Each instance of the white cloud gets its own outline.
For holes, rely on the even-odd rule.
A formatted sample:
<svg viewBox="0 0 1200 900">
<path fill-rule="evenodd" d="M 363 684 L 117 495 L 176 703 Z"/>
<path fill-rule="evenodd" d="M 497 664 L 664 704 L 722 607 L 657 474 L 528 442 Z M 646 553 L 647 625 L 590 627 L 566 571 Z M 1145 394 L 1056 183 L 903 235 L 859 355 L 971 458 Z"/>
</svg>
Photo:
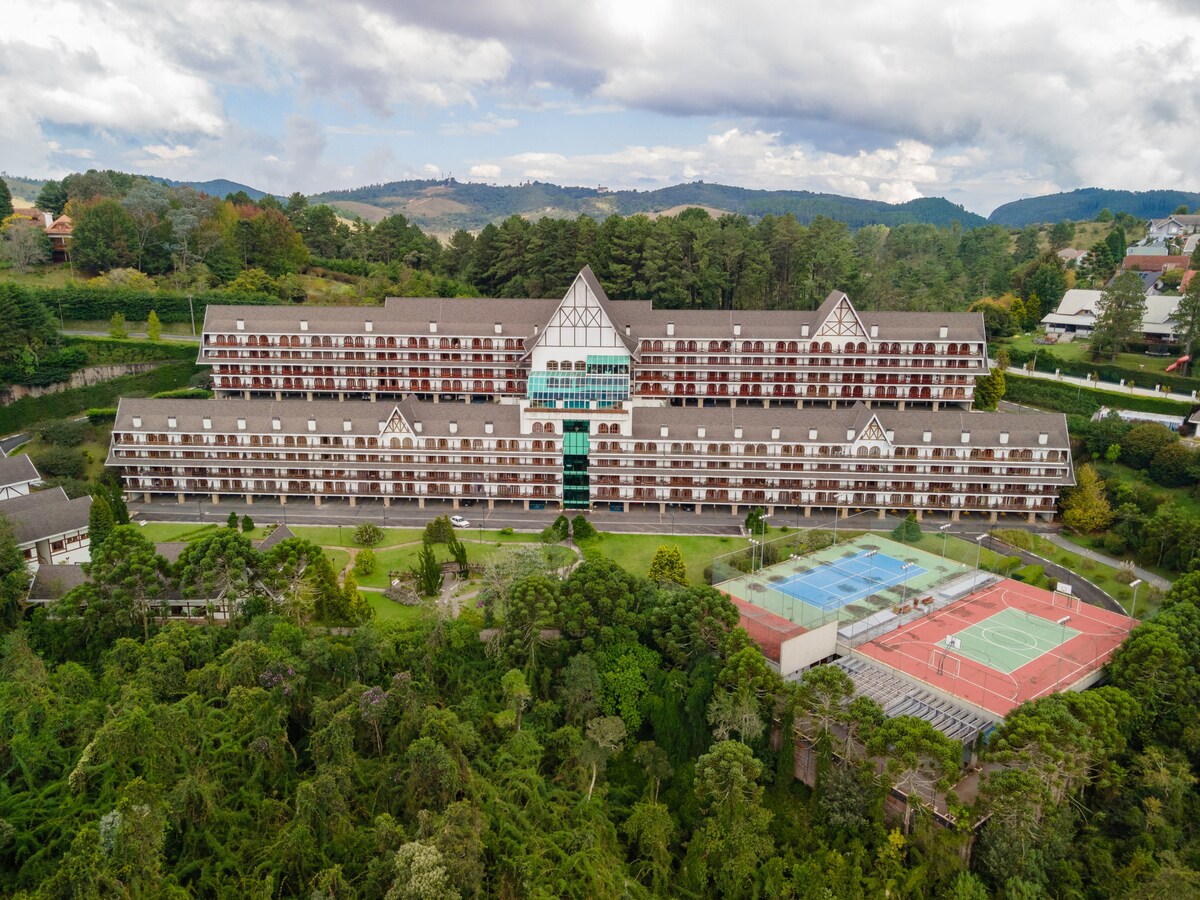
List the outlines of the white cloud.
<svg viewBox="0 0 1200 900">
<path fill-rule="evenodd" d="M 142 150 L 156 160 L 163 160 L 170 161 L 194 157 L 197 153 L 195 148 L 180 144 L 170 146 L 162 144 L 144 146 Z"/>
<path fill-rule="evenodd" d="M 417 171 L 430 158 L 439 170 L 466 168 L 480 138 L 504 134 L 505 145 L 530 150 L 500 162 L 503 171 L 533 177 L 643 184 L 697 176 L 775 188 L 813 185 L 891 200 L 932 192 L 967 200 L 976 209 L 1026 193 L 1079 186 L 1200 188 L 1192 125 L 1200 116 L 1200 7 L 1175 0 L 1126 0 L 949 4 L 942 0 L 862 0 L 854 4 L 757 0 L 588 0 L 566 5 L 550 0 L 441 0 L 437 3 L 355 0 L 333 5 L 323 0 L 9 0 L 0 41 L 0 156 L 9 170 L 60 175 L 73 157 L 110 165 L 132 160 L 128 148 L 193 148 L 195 156 L 142 155 L 187 176 L 260 177 L 316 190 L 319 178 L 378 177 L 396 138 L 423 137 L 422 159 L 395 159 L 389 178 Z M 588 136 L 596 151 L 579 152 L 580 115 L 612 117 Z M 680 137 L 722 116 L 708 141 Z M 332 107 L 355 126 L 329 125 L 321 111 Z M 340 135 L 368 138 L 325 145 L 319 138 Z M 520 119 L 488 111 L 536 110 Z"/>
<path fill-rule="evenodd" d="M 441 135 L 452 136 L 471 135 L 478 136 L 494 135 L 506 130 L 515 128 L 520 124 L 518 119 L 512 118 L 499 117 L 492 113 L 488 113 L 482 119 L 464 123 L 450 123 L 439 128 Z"/>
<path fill-rule="evenodd" d="M 478 164 L 470 167 L 469 174 L 471 177 L 487 179 L 496 179 L 500 177 L 502 173 L 502 169 L 500 166 L 491 164 Z"/>
</svg>

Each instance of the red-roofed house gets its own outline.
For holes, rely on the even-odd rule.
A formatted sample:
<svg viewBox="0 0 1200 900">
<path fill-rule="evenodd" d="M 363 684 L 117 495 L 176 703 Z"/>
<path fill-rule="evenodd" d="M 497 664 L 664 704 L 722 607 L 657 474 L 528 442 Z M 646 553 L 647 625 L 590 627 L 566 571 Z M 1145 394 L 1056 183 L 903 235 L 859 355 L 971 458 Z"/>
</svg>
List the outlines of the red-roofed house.
<svg viewBox="0 0 1200 900">
<path fill-rule="evenodd" d="M 74 224 L 69 216 L 61 215 L 47 228 L 46 232 L 51 244 L 52 258 L 55 262 L 66 262 Z"/>
<path fill-rule="evenodd" d="M 1186 269 L 1190 261 L 1189 257 L 1184 255 L 1131 255 L 1125 257 L 1122 267 L 1125 270 L 1134 270 L 1144 272 L 1161 272 L 1173 269 Z"/>
</svg>

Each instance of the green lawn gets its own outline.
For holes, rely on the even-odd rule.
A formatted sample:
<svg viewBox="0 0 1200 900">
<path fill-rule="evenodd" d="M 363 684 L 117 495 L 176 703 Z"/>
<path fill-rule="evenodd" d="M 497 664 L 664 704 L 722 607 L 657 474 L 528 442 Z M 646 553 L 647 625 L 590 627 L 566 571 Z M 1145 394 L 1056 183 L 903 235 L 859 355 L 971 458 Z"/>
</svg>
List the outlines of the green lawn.
<svg viewBox="0 0 1200 900">
<path fill-rule="evenodd" d="M 750 546 L 747 538 L 731 536 L 655 535 L 602 533 L 598 539 L 580 545 L 586 558 L 591 559 L 601 555 L 611 558 L 628 571 L 645 578 L 654 554 L 660 545 L 675 545 L 679 547 L 687 568 L 687 576 L 690 583 L 701 585 L 704 581 L 704 569 L 711 565 L 713 557 Z M 779 533 L 777 529 L 770 529 L 768 536 L 774 536 Z"/>
<path fill-rule="evenodd" d="M 325 555 L 329 560 L 336 574 L 340 577 L 350 560 L 350 555 L 348 551 L 344 550 L 325 547 L 323 551 Z"/>
<path fill-rule="evenodd" d="M 1034 344 L 1034 335 L 1019 335 L 999 342 L 1001 347 L 1010 347 L 1032 353 L 1036 351 L 1049 352 L 1063 361 L 1092 362 L 1089 341 L 1075 339 L 1068 343 L 1050 345 Z M 1173 355 L 1165 357 L 1153 356 L 1142 353 L 1120 353 L 1115 361 L 1104 362 L 1127 370 L 1135 381 L 1148 373 L 1162 373 L 1177 357 Z"/>
<path fill-rule="evenodd" d="M 374 610 L 378 621 L 386 623 L 395 623 L 410 626 L 424 621 L 428 615 L 428 611 L 422 606 L 406 606 L 390 600 L 377 592 L 363 592 L 363 596 Z"/>
<path fill-rule="evenodd" d="M 293 532 L 298 536 L 324 546 L 362 547 L 353 541 L 355 526 L 303 526 L 291 528 Z M 374 549 L 421 540 L 422 529 L 405 528 L 385 528 L 384 539 Z"/>
<path fill-rule="evenodd" d="M 25 273 L 18 273 L 7 267 L 0 270 L 0 282 L 9 282 L 31 287 L 62 287 L 72 280 L 70 265 L 51 263 L 34 267 Z M 82 275 L 74 280 L 82 280 Z"/>
<path fill-rule="evenodd" d="M 202 525 L 195 523 L 174 523 L 149 522 L 142 524 L 141 531 L 146 538 L 155 543 L 184 541 L 189 542 L 208 536 L 224 525 L 212 523 Z M 251 530 L 247 535 L 251 540 L 258 541 L 268 536 L 270 530 L 268 526 L 260 526 Z"/>
<path fill-rule="evenodd" d="M 110 327 L 110 320 L 65 320 L 64 325 L 67 332 L 74 331 L 83 331 L 107 333 Z M 189 337 L 198 342 L 200 339 L 199 335 L 193 335 L 192 328 L 190 322 L 167 322 L 161 324 L 161 333 Z M 129 321 L 126 325 L 126 330 L 131 337 L 138 337 L 146 334 L 146 321 Z M 201 322 L 197 320 L 197 332 L 201 326 Z"/>
<path fill-rule="evenodd" d="M 67 449 L 78 450 L 84 454 L 85 466 L 84 480 L 91 480 L 102 474 L 109 447 L 111 429 L 111 425 L 89 426 L 87 439 L 76 447 Z M 35 459 L 39 454 L 54 446 L 44 442 L 35 435 L 32 439 L 13 451 L 12 456 L 27 455 Z"/>
<path fill-rule="evenodd" d="M 384 588 L 390 584 L 388 573 L 395 570 L 403 571 L 415 567 L 417 563 L 417 558 L 422 548 L 422 543 L 418 539 L 408 544 L 390 549 L 376 550 L 376 569 L 371 575 L 360 578 L 359 583 L 364 586 Z M 484 563 L 505 546 L 504 542 L 486 542 L 482 543 L 465 542 L 469 563 Z M 452 558 L 445 544 L 435 544 L 434 549 L 435 557 L 441 562 L 450 562 Z M 525 541 L 528 544 L 528 535 L 524 535 Z M 516 542 L 510 540 L 509 544 Z"/>
</svg>

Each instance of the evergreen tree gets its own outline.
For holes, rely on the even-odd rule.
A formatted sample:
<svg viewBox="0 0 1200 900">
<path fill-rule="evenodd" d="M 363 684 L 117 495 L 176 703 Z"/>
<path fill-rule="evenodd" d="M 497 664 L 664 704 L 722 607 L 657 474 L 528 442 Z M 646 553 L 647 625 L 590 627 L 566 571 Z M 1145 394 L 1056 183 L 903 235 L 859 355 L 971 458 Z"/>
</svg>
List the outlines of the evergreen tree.
<svg viewBox="0 0 1200 900">
<path fill-rule="evenodd" d="M 242 533 L 248 533 L 254 530 L 255 524 L 252 518 L 247 514 L 241 518 L 241 529 Z"/>
<path fill-rule="evenodd" d="M 1142 323 L 1146 310 L 1145 288 L 1141 278 L 1134 272 L 1124 272 L 1104 291 L 1098 304 L 1098 315 L 1092 335 L 1092 355 L 1095 360 L 1107 356 L 1113 360 L 1132 341 L 1139 340 L 1143 333 Z"/>
<path fill-rule="evenodd" d="M 89 555 L 94 557 L 97 550 L 111 534 L 116 524 L 111 508 L 105 496 L 98 495 L 93 497 L 89 512 Z"/>
<path fill-rule="evenodd" d="M 151 310 L 148 316 L 147 323 L 147 336 L 149 340 L 156 341 L 161 339 L 161 323 L 155 311 Z"/>
<path fill-rule="evenodd" d="M 974 407 L 983 410 L 995 410 L 1003 397 L 1006 389 L 1005 373 L 1002 367 L 997 366 L 991 369 L 988 375 L 976 380 Z"/>
<path fill-rule="evenodd" d="M 914 512 L 909 512 L 903 521 L 894 528 L 891 533 L 893 538 L 904 543 L 915 543 L 920 540 L 922 533 L 919 523 Z"/>
<path fill-rule="evenodd" d="M 646 577 L 655 584 L 671 583 L 681 585 L 687 585 L 686 566 L 680 548 L 675 545 L 662 545 L 656 549 Z"/>
<path fill-rule="evenodd" d="M 117 311 L 112 314 L 109 324 L 109 337 L 116 340 L 123 340 L 129 338 L 127 327 L 126 318 L 123 312 Z"/>
<path fill-rule="evenodd" d="M 0 176 L 0 222 L 13 215 L 14 209 L 10 190 L 4 178 Z"/>
<path fill-rule="evenodd" d="M 411 570 L 422 595 L 429 597 L 437 596 L 441 590 L 444 580 L 441 570 L 430 543 L 424 542 L 418 557 L 417 566 Z"/>
<path fill-rule="evenodd" d="M 1082 532 L 1093 533 L 1104 529 L 1112 519 L 1112 511 L 1105 493 L 1103 481 L 1091 465 L 1083 464 L 1076 468 L 1076 486 L 1065 491 L 1060 502 L 1064 524 Z"/>
<path fill-rule="evenodd" d="M 231 511 L 227 519 L 227 527 L 231 529 L 237 530 L 239 526 L 239 519 L 235 511 Z"/>
</svg>

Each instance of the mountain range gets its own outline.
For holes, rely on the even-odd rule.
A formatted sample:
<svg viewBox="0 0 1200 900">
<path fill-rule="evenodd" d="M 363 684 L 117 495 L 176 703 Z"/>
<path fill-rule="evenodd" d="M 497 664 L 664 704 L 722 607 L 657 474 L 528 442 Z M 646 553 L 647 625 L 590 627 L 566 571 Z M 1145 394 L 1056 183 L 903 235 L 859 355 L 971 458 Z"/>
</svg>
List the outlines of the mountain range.
<svg viewBox="0 0 1200 900">
<path fill-rule="evenodd" d="M 958 222 L 965 230 L 993 223 L 1012 228 L 1070 220 L 1091 220 L 1104 209 L 1143 218 L 1164 217 L 1182 205 L 1194 210 L 1200 207 L 1200 193 L 1175 190 L 1131 191 L 1089 188 L 1016 200 L 999 206 L 987 219 L 943 198 L 922 198 L 898 204 L 799 190 L 757 190 L 698 181 L 647 191 L 562 186 L 540 182 L 509 186 L 450 180 L 406 180 L 311 195 L 310 201 L 328 203 L 346 216 L 375 221 L 399 212 L 428 232 L 446 236 L 460 228 L 474 230 L 516 214 L 530 218 L 591 216 L 600 220 L 610 215 L 673 215 L 689 207 L 701 207 L 715 216 L 727 213 L 741 214 L 755 220 L 764 216 L 792 214 L 803 224 L 821 216 L 845 222 L 853 229 L 874 224 L 892 226 L 909 223 L 925 223 L 944 228 Z M 156 178 L 167 185 L 191 187 L 219 198 L 242 190 L 254 201 L 268 193 L 230 180 L 184 181 Z M 4 175 L 14 195 L 32 199 L 45 181 Z"/>
<path fill-rule="evenodd" d="M 702 207 L 714 214 L 733 213 L 756 219 L 769 214 L 792 214 L 804 224 L 821 215 L 848 223 L 853 229 L 871 224 L 895 225 L 920 222 L 946 227 L 957 221 L 966 229 L 986 225 L 986 219 L 942 198 L 923 198 L 899 204 L 804 191 L 768 191 L 697 182 L 648 191 L 560 186 L 541 182 L 529 182 L 515 187 L 445 180 L 400 181 L 314 195 L 312 201 L 328 203 L 346 214 L 375 220 L 398 212 L 427 230 L 442 233 L 461 228 L 472 230 L 515 214 L 532 218 L 589 216 L 603 218 L 612 215 L 671 215 L 689 207 Z"/>
</svg>

